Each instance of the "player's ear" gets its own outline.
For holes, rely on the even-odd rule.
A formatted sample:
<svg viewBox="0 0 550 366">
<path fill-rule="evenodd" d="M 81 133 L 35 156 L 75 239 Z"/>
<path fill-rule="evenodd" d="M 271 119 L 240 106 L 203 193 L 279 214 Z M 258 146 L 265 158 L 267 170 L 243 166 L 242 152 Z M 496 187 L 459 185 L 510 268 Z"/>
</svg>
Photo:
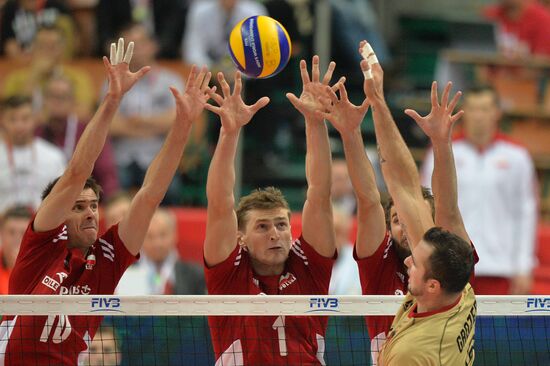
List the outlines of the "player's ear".
<svg viewBox="0 0 550 366">
<path fill-rule="evenodd" d="M 247 249 L 245 241 L 245 234 L 240 231 L 238 231 L 237 234 L 237 240 L 238 244 L 243 250 L 247 251 Z"/>
<path fill-rule="evenodd" d="M 439 281 L 435 279 L 430 279 L 427 281 L 428 291 L 431 293 L 437 293 L 441 291 L 441 286 Z"/>
</svg>

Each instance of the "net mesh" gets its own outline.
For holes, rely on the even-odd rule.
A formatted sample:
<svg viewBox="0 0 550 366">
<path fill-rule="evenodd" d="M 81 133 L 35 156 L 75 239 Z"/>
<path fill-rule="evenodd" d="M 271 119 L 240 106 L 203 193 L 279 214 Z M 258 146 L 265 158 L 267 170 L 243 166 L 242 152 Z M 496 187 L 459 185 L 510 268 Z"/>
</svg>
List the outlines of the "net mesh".
<svg viewBox="0 0 550 366">
<path fill-rule="evenodd" d="M 302 355 L 294 355 L 288 330 L 289 319 L 303 319 L 307 317 L 320 317 L 329 321 L 324 338 L 324 348 L 318 364 L 335 365 L 371 365 L 371 344 L 365 321 L 366 316 L 375 319 L 395 313 L 403 297 L 396 296 L 341 296 L 335 297 L 319 296 L 176 296 L 121 297 L 113 296 L 1 296 L 0 301 L 0 312 L 4 314 L 0 328 L 0 357 L 6 365 L 57 365 L 61 364 L 98 365 L 212 365 L 216 363 L 208 317 L 237 316 L 247 320 L 246 325 L 252 327 L 265 327 L 266 319 L 271 327 L 271 335 L 254 340 L 263 359 L 278 359 L 271 364 L 296 364 Z M 550 365 L 550 298 L 542 296 L 526 297 L 515 296 L 503 297 L 477 296 L 478 311 L 475 339 L 475 365 Z M 79 331 L 86 341 L 85 331 L 91 323 L 97 324 L 101 321 L 101 325 L 85 351 L 79 354 L 74 351 L 78 346 L 78 337 L 72 337 Z M 21 333 L 11 322 L 14 316 L 27 320 L 21 324 L 29 330 Z M 238 357 L 217 364 L 226 365 L 239 364 Z M 285 356 L 295 361 L 285 363 Z M 286 350 L 287 355 L 279 358 Z"/>
</svg>

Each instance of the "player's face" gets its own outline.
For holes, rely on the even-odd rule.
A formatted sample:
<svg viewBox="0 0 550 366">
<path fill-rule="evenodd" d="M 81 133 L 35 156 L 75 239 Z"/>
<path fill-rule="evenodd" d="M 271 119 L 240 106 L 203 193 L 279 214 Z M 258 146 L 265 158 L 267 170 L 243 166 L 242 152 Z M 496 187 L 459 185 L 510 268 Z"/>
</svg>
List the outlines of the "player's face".
<svg viewBox="0 0 550 366">
<path fill-rule="evenodd" d="M 13 145 L 19 146 L 28 144 L 33 140 L 34 136 L 35 123 L 33 115 L 31 104 L 25 104 L 18 107 L 5 110 L 2 115 L 2 126 L 5 133 Z"/>
<path fill-rule="evenodd" d="M 254 270 L 261 275 L 274 275 L 279 274 L 283 271 L 285 262 L 288 257 L 292 241 L 289 221 L 288 210 L 284 208 L 277 208 L 268 210 L 252 210 L 247 213 L 247 221 L 245 233 L 241 233 L 241 237 L 239 243 L 245 247 L 249 254 L 253 264 Z"/>
<path fill-rule="evenodd" d="M 0 230 L 0 241 L 3 253 L 8 265 L 11 267 L 15 263 L 19 250 L 21 241 L 29 223 L 29 219 L 12 217 L 4 222 Z"/>
<path fill-rule="evenodd" d="M 97 238 L 98 232 L 99 213 L 98 208 L 98 198 L 94 191 L 90 188 L 86 188 L 81 193 L 77 199 L 66 222 L 70 246 L 85 249 L 91 246 Z"/>
<path fill-rule="evenodd" d="M 88 360 L 84 362 L 84 365 L 95 366 L 115 366 L 119 365 L 120 361 L 120 354 L 117 350 L 115 340 L 111 338 L 106 336 L 102 338 L 99 333 L 91 343 L 88 358 Z"/>
<path fill-rule="evenodd" d="M 396 246 L 397 254 L 401 261 L 406 259 L 411 253 L 409 246 L 404 228 L 401 224 L 399 220 L 395 206 L 392 206 L 390 210 L 390 228 L 392 239 Z"/>
<path fill-rule="evenodd" d="M 428 282 L 425 276 L 427 271 L 427 265 L 433 250 L 433 248 L 422 240 L 411 253 L 411 255 L 405 259 L 405 264 L 407 267 L 407 271 L 409 278 L 408 291 L 415 296 L 421 296 L 425 294 Z"/>
</svg>

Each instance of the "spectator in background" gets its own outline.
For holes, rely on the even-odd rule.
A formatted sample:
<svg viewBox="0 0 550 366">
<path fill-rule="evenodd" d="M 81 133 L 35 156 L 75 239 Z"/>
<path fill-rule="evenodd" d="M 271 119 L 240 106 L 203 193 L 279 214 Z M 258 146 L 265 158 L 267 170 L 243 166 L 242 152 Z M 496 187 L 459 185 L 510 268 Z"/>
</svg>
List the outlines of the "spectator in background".
<svg viewBox="0 0 550 366">
<path fill-rule="evenodd" d="M 156 57 L 158 46 L 155 40 L 146 27 L 140 24 L 132 23 L 122 30 L 120 36 L 141 46 L 135 49 L 131 67 L 138 69 L 146 65 L 152 65 L 151 71 L 142 78 L 136 84 L 124 97 L 111 127 L 111 134 L 113 141 L 120 185 L 123 189 L 132 191 L 141 186 L 147 168 L 161 147 L 175 115 L 175 102 L 169 89 L 170 85 L 182 90 L 184 83 L 178 75 L 156 64 Z M 163 201 L 164 204 L 177 205 L 182 203 L 182 193 L 183 185 L 180 176 L 176 174 L 172 181 Z"/>
<path fill-rule="evenodd" d="M 76 145 L 87 124 L 80 122 L 76 112 L 76 105 L 74 88 L 72 82 L 67 78 L 63 76 L 55 76 L 46 83 L 44 91 L 44 111 L 45 123 L 37 128 L 37 135 L 57 146 L 64 152 L 67 161 L 71 158 Z M 94 167 L 93 175 L 101 186 L 106 198 L 108 197 L 119 189 L 118 178 L 114 159 L 114 155 L 109 138 L 108 138 L 100 155 Z"/>
<path fill-rule="evenodd" d="M 140 260 L 126 271 L 118 285 L 116 293 L 120 295 L 146 295 L 179 294 L 198 295 L 206 293 L 204 275 L 201 267 L 195 264 L 184 262 L 180 259 L 177 250 L 177 223 L 174 214 L 167 209 L 159 208 L 153 216 L 143 244 Z"/>
<path fill-rule="evenodd" d="M 112 226 L 121 221 L 121 220 L 126 214 L 129 210 L 132 198 L 127 192 L 123 191 L 119 191 L 112 195 L 105 201 L 103 206 L 104 210 L 104 227 L 108 228 Z"/>
<path fill-rule="evenodd" d="M 338 207 L 334 207 L 333 210 L 335 236 L 336 240 L 336 246 L 338 253 L 338 257 L 333 267 L 329 290 L 329 294 L 338 295 L 361 295 L 361 288 L 358 268 L 353 257 L 353 243 L 349 241 L 353 223 L 353 216 Z"/>
<path fill-rule="evenodd" d="M 5 211 L 0 217 L 0 295 L 8 295 L 9 277 L 18 255 L 21 241 L 31 219 L 32 215 L 32 210 L 25 206 L 13 206 Z"/>
<path fill-rule="evenodd" d="M 43 189 L 54 179 L 63 173 L 66 163 L 64 155 L 60 149 L 39 137 L 35 137 L 36 122 L 32 110 L 30 97 L 14 96 L 7 99 L 2 103 L 1 118 L 1 125 L 3 138 L 0 142 L 0 212 L 11 206 L 18 204 L 27 205 L 35 209 L 39 206 Z"/>
<path fill-rule="evenodd" d="M 510 57 L 526 57 L 530 55 L 541 55 L 550 56 L 550 11 L 542 5 L 533 0 L 500 0 L 498 4 L 492 6 L 485 9 L 484 15 L 488 18 L 498 23 L 499 27 L 498 43 L 502 53 Z"/>
<path fill-rule="evenodd" d="M 74 41 L 73 37 L 74 31 L 74 26 L 70 13 L 63 1 L 53 0 L 12 0 L 7 2 L 3 8 L 0 24 L 1 24 L 0 43 L 2 53 L 8 57 L 14 59 L 27 60 L 29 57 L 29 52 L 34 39 L 39 28 L 46 26 L 56 26 L 60 28 L 66 39 L 64 51 L 66 56 L 72 56 L 73 52 Z"/>
<path fill-rule="evenodd" d="M 204 1 L 194 1 L 189 8 L 183 40 L 182 50 L 184 62 L 191 64 L 206 65 L 214 72 L 219 71 L 227 71 L 235 69 L 233 65 L 227 50 L 227 42 L 231 31 L 236 24 L 243 19 L 255 15 L 268 15 L 265 7 L 255 1 L 247 0 L 206 0 Z"/>
<path fill-rule="evenodd" d="M 78 365 L 81 366 L 117 366 L 121 364 L 122 354 L 120 350 L 120 343 L 121 343 L 114 327 L 102 324 L 97 330 L 95 335 L 89 346 L 88 350 L 80 355 Z"/>
<path fill-rule="evenodd" d="M 466 229 L 476 247 L 480 259 L 476 267 L 476 275 L 473 285 L 476 294 L 527 294 L 531 288 L 532 272 L 535 262 L 535 235 L 537 219 L 536 199 L 537 195 L 533 163 L 526 149 L 511 141 L 499 132 L 498 125 L 502 115 L 497 94 L 490 86 L 473 87 L 465 93 L 464 104 L 464 135 L 453 142 L 458 182 L 458 201 Z M 423 185 L 430 185 L 430 179 L 433 169 L 433 151 L 429 150 L 422 169 Z"/>
<path fill-rule="evenodd" d="M 332 163 L 332 177 L 331 196 L 333 205 L 349 215 L 355 214 L 356 210 L 356 200 L 355 195 L 350 178 L 346 162 L 344 159 L 334 159 Z"/>
<path fill-rule="evenodd" d="M 32 97 L 33 108 L 38 115 L 42 110 L 44 97 L 43 92 L 46 84 L 53 76 L 64 76 L 73 83 L 76 102 L 75 112 L 81 120 L 89 118 L 95 103 L 95 95 L 92 82 L 88 74 L 84 71 L 64 64 L 64 54 L 66 47 L 66 37 L 60 27 L 53 26 L 45 26 L 38 30 L 32 44 L 31 51 L 32 60 L 29 66 L 15 70 L 6 76 L 3 92 L 4 97 L 18 94 Z"/>
<path fill-rule="evenodd" d="M 99 0 L 96 11 L 99 51 L 102 55 L 109 44 L 128 24 L 135 23 L 142 24 L 146 29 L 148 33 L 154 36 L 158 43 L 158 57 L 163 58 L 177 58 L 185 23 L 185 16 L 189 0 Z"/>
</svg>

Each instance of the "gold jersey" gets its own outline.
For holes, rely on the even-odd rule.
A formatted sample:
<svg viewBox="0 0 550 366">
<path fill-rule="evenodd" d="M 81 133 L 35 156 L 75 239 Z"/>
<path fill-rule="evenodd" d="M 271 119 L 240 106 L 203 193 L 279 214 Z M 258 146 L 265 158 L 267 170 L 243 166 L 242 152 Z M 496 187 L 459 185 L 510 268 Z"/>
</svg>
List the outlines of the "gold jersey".
<svg viewBox="0 0 550 366">
<path fill-rule="evenodd" d="M 380 353 L 378 366 L 464 366 L 474 365 L 474 338 L 477 306 L 474 291 L 468 283 L 457 302 L 439 310 L 420 314 L 416 313 L 417 302 L 414 296 L 408 294 L 395 317 L 386 341 Z"/>
</svg>

